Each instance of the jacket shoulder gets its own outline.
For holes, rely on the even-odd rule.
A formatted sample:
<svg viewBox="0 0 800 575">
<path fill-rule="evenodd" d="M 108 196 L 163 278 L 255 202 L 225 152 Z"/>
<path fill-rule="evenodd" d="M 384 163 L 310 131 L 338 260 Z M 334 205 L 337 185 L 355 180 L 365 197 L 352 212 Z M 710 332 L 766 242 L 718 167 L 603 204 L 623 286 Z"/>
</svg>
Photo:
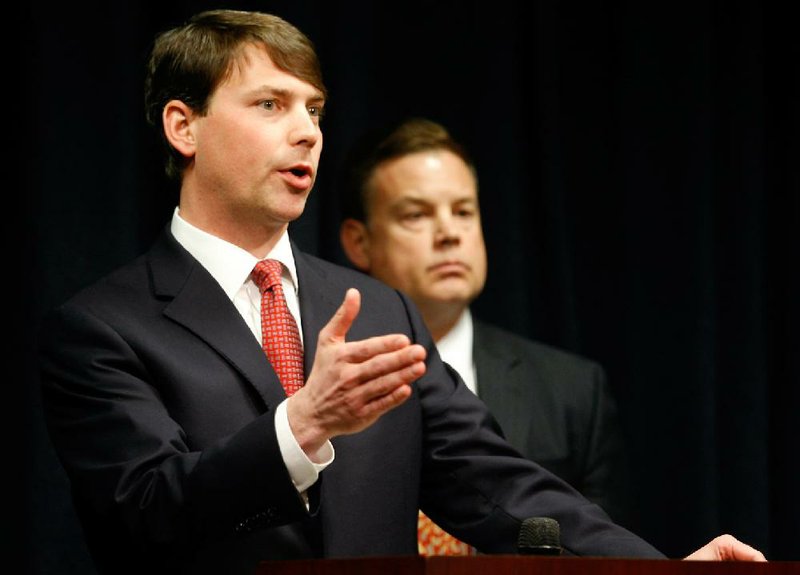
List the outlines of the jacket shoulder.
<svg viewBox="0 0 800 575">
<path fill-rule="evenodd" d="M 313 271 L 313 277 L 326 283 L 325 287 L 334 293 L 342 292 L 349 287 L 354 287 L 360 291 L 362 296 L 370 299 L 375 298 L 386 300 L 392 299 L 399 302 L 399 291 L 359 270 L 337 263 L 326 260 L 308 253 L 295 250 L 296 261 L 302 262 L 303 266 Z"/>
<path fill-rule="evenodd" d="M 600 363 L 583 355 L 533 339 L 522 336 L 504 328 L 475 319 L 474 323 L 475 337 L 475 344 L 492 353 L 498 353 L 503 352 L 512 354 L 524 362 L 528 362 L 541 366 L 545 365 L 558 366 L 561 370 L 568 369 L 581 374 L 589 372 L 603 372 L 603 368 Z"/>
</svg>

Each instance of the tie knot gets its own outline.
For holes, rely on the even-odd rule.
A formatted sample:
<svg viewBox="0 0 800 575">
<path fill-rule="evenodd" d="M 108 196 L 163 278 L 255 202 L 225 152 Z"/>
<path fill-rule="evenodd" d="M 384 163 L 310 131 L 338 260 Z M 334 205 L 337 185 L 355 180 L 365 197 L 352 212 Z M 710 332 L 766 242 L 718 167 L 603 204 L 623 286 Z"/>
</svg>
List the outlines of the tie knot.
<svg viewBox="0 0 800 575">
<path fill-rule="evenodd" d="M 281 284 L 282 265 L 279 261 L 271 259 L 258 261 L 251 274 L 255 282 L 259 287 L 260 291 L 262 292 Z"/>
</svg>

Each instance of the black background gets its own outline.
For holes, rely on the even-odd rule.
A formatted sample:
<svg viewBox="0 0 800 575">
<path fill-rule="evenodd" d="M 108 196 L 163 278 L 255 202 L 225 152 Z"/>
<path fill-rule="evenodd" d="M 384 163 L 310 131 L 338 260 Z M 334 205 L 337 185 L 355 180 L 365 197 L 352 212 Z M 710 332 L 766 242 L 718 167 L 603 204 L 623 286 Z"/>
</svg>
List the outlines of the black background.
<svg viewBox="0 0 800 575">
<path fill-rule="evenodd" d="M 30 573 L 93 573 L 68 496 L 68 485 L 44 432 L 39 407 L 35 351 L 38 323 L 45 310 L 146 249 L 170 217 L 178 196 L 164 177 L 156 137 L 145 124 L 142 107 L 143 67 L 154 34 L 212 6 L 257 9 L 281 15 L 306 32 L 317 45 L 331 97 L 324 125 L 325 143 L 318 182 L 304 216 L 291 226 L 294 239 L 311 252 L 340 262 L 335 178 L 347 146 L 370 125 L 396 115 L 421 114 L 442 122 L 471 149 L 478 165 L 490 277 L 474 313 L 512 330 L 587 355 L 606 366 L 630 444 L 637 486 L 630 495 L 639 512 L 630 527 L 672 557 L 682 557 L 720 533 L 729 532 L 763 550 L 770 559 L 800 560 L 800 403 L 799 154 L 798 34 L 785 4 L 753 1 L 674 3 L 539 1 L 361 3 L 293 0 L 284 2 L 111 2 L 94 8 L 74 3 L 19 5 L 5 17 L 6 226 L 7 372 L 2 436 L 6 443 L 4 542 Z"/>
</svg>

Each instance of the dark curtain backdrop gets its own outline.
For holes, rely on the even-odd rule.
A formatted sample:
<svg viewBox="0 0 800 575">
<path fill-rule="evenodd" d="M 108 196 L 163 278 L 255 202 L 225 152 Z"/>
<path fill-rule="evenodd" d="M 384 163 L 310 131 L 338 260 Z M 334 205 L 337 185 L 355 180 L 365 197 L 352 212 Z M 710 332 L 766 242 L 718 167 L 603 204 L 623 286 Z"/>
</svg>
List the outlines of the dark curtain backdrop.
<svg viewBox="0 0 800 575">
<path fill-rule="evenodd" d="M 160 149 L 141 112 L 143 65 L 153 34 L 206 7 L 235 7 L 273 11 L 301 27 L 317 45 L 331 94 L 319 180 L 304 216 L 291 226 L 294 238 L 309 251 L 338 262 L 336 175 L 348 145 L 373 123 L 401 114 L 421 114 L 443 122 L 468 145 L 477 160 L 490 265 L 487 289 L 475 304 L 475 314 L 517 332 L 590 356 L 606 366 L 628 437 L 636 482 L 630 496 L 639 512 L 629 526 L 672 557 L 684 556 L 716 535 L 727 531 L 763 550 L 770 559 L 800 560 L 800 305 L 800 241 L 798 34 L 788 9 L 771 2 L 622 3 L 561 1 L 427 2 L 161 2 L 151 4 L 124 0 L 102 4 L 60 3 L 19 5 L 6 24 L 6 128 L 6 277 L 11 280 L 10 323 L 5 428 L 7 490 L 3 540 L 33 573 L 93 573 L 69 499 L 67 484 L 42 425 L 34 350 L 43 312 L 145 249 L 169 219 L 177 195 L 162 175 Z"/>
</svg>

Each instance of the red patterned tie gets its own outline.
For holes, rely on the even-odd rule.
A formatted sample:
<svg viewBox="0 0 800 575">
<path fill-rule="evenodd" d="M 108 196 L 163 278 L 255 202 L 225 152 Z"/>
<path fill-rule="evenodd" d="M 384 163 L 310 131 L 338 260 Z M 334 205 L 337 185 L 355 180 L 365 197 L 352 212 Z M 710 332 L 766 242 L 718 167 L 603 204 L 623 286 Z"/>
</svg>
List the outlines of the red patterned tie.
<svg viewBox="0 0 800 575">
<path fill-rule="evenodd" d="M 276 260 L 262 260 L 257 263 L 251 275 L 261 291 L 261 323 L 263 348 L 288 396 L 290 396 L 304 385 L 303 351 L 297 324 L 286 303 L 281 282 L 282 264 Z"/>
<path fill-rule="evenodd" d="M 420 510 L 418 516 L 418 551 L 420 555 L 427 556 L 441 555 L 454 556 L 475 555 L 474 548 L 445 531 L 435 523 Z"/>
</svg>

